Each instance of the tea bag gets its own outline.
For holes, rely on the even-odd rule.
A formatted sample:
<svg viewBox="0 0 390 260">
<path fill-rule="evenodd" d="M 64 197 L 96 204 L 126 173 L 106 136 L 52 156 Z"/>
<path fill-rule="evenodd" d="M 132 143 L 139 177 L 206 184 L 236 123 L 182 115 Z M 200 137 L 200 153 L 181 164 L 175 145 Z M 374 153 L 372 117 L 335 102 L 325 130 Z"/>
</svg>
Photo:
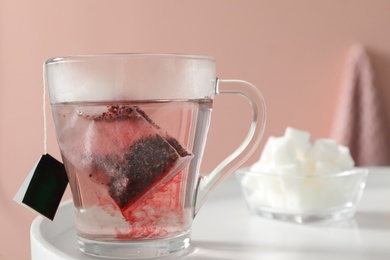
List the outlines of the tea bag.
<svg viewBox="0 0 390 260">
<path fill-rule="evenodd" d="M 63 164 L 48 154 L 44 154 L 40 158 L 36 165 L 32 169 L 13 199 L 20 204 L 26 206 L 51 220 L 53 220 L 68 183 L 67 175 Z"/>
<path fill-rule="evenodd" d="M 95 182 L 106 185 L 110 195 L 122 212 L 148 196 L 166 183 L 185 167 L 193 157 L 193 154 L 180 144 L 177 140 L 166 133 L 149 118 L 140 108 L 133 106 L 110 106 L 106 112 L 96 116 L 85 116 L 91 123 L 86 141 L 89 145 L 89 156 L 91 160 L 92 170 L 89 176 Z"/>
<path fill-rule="evenodd" d="M 47 153 L 46 140 L 47 139 L 46 134 L 47 129 L 46 124 L 46 95 L 45 86 L 43 86 L 43 114 L 44 152 L 40 157 L 37 163 L 32 168 L 16 194 L 14 197 L 14 201 L 27 208 L 39 213 L 48 219 L 53 220 L 62 198 L 68 184 L 68 177 L 64 165 L 53 157 Z"/>
</svg>

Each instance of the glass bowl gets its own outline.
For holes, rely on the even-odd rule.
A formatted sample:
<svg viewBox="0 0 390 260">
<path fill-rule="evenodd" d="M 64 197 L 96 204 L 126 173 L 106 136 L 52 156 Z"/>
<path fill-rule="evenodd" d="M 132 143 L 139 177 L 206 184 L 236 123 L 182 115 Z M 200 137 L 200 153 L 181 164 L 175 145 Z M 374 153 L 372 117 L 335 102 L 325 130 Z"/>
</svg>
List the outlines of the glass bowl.
<svg viewBox="0 0 390 260">
<path fill-rule="evenodd" d="M 364 190 L 368 173 L 368 170 L 363 168 L 354 168 L 350 170 L 332 174 L 309 176 L 286 174 L 278 174 L 258 172 L 254 172 L 247 168 L 241 168 L 236 173 L 241 185 L 243 194 L 250 211 L 265 218 L 300 223 L 305 223 L 321 221 L 341 220 L 353 217 Z"/>
</svg>

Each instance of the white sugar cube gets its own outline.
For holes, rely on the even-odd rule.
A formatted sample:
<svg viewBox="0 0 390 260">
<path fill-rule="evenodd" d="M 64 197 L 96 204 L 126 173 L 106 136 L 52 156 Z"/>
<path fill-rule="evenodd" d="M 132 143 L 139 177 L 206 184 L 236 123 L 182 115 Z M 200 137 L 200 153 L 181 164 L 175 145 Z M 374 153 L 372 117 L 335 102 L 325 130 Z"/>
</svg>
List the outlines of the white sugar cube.
<svg viewBox="0 0 390 260">
<path fill-rule="evenodd" d="M 345 146 L 339 145 L 338 150 L 339 148 L 339 157 L 337 161 L 337 163 L 342 170 L 345 170 L 353 168 L 355 164 L 350 152 L 349 148 Z"/>
<path fill-rule="evenodd" d="M 261 184 L 262 183 L 257 183 L 259 182 L 259 178 L 255 176 L 247 175 L 249 176 L 244 176 L 241 181 L 241 184 L 249 191 L 247 192 L 252 192 L 258 190 Z"/>
<path fill-rule="evenodd" d="M 291 164 L 283 166 L 275 167 L 275 173 L 281 175 L 299 175 L 301 172 L 301 165 L 297 162 L 293 163 L 295 164 Z"/>
<path fill-rule="evenodd" d="M 323 161 L 317 161 L 315 164 L 315 168 L 314 175 L 320 175 L 331 174 L 341 172 L 341 170 L 339 166 L 337 164 Z"/>
<path fill-rule="evenodd" d="M 275 192 L 275 190 L 271 190 L 271 188 L 267 194 L 267 200 L 266 200 L 269 207 L 277 209 L 282 209 L 285 207 L 285 203 L 284 194 L 280 192 Z"/>
<path fill-rule="evenodd" d="M 295 151 L 294 144 L 292 140 L 284 137 L 279 137 L 274 139 L 273 144 L 272 151 L 272 159 L 275 165 L 285 165 L 294 163 L 296 159 L 297 155 Z"/>
<path fill-rule="evenodd" d="M 266 193 L 262 191 L 259 190 L 252 193 L 247 197 L 249 203 L 254 206 L 257 207 L 263 207 L 268 206 L 268 205 L 266 197 Z"/>
<path fill-rule="evenodd" d="M 308 211 L 316 209 L 318 207 L 319 189 L 318 182 L 314 180 L 312 181 L 308 181 L 302 182 L 300 187 L 297 191 L 301 200 L 300 201 L 300 206 L 302 211 Z"/>
<path fill-rule="evenodd" d="M 301 210 L 301 199 L 299 195 L 298 193 L 297 195 L 297 187 L 291 187 L 291 189 L 285 191 L 285 209 L 290 212 L 300 212 Z"/>
<path fill-rule="evenodd" d="M 269 137 L 264 147 L 260 157 L 259 161 L 252 165 L 250 168 L 251 171 L 260 171 L 262 167 L 264 167 L 267 165 L 272 163 L 272 152 L 273 142 L 275 138 L 276 137 L 270 136 L 272 137 Z"/>
<path fill-rule="evenodd" d="M 313 174 L 315 169 L 315 161 L 311 160 L 310 158 L 306 158 L 305 160 L 300 161 L 300 163 L 301 175 L 308 176 Z"/>
<path fill-rule="evenodd" d="M 260 163 L 260 161 L 257 161 L 257 162 L 250 166 L 250 171 L 254 172 L 258 172 L 261 171 L 262 167 L 263 169 L 263 165 L 264 164 Z"/>
<path fill-rule="evenodd" d="M 310 150 L 310 156 L 314 161 L 318 161 L 331 162 L 336 163 L 338 159 L 339 155 L 339 151 L 337 142 L 335 140 L 329 139 L 317 139 L 314 143 Z"/>
<path fill-rule="evenodd" d="M 310 140 L 310 133 L 308 132 L 289 127 L 287 127 L 285 133 L 285 138 L 291 139 L 294 145 L 295 150 L 299 159 L 304 159 L 305 156 L 307 151 L 311 145 Z"/>
</svg>

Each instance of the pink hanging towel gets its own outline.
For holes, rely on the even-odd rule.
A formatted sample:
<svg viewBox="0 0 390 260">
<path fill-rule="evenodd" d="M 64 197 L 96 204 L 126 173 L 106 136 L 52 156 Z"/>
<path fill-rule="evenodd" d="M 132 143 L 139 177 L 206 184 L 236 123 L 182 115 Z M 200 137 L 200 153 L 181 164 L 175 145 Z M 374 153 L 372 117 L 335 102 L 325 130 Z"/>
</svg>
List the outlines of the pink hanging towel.
<svg viewBox="0 0 390 260">
<path fill-rule="evenodd" d="M 379 166 L 390 165 L 390 130 L 387 123 L 387 118 L 378 90 L 375 85 L 369 58 L 363 46 L 359 45 L 354 45 L 348 57 L 346 72 L 344 79 L 341 86 L 341 91 L 338 105 L 335 116 L 331 137 L 349 148 L 357 166 Z"/>
</svg>

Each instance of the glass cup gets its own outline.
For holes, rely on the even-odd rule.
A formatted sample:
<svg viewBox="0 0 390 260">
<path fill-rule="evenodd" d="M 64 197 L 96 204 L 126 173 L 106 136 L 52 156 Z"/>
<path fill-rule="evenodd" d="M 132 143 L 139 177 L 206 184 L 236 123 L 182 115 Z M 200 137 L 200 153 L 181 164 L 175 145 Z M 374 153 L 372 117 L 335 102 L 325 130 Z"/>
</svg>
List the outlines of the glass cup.
<svg viewBox="0 0 390 260">
<path fill-rule="evenodd" d="M 144 258 L 184 253 L 189 246 L 192 221 L 210 192 L 253 153 L 264 132 L 266 113 L 264 98 L 258 89 L 250 83 L 239 80 L 219 80 L 215 74 L 215 62 L 212 57 L 174 54 L 103 54 L 52 58 L 45 62 L 45 83 L 49 90 L 50 101 L 59 147 L 68 176 L 75 208 L 75 223 L 80 250 L 87 254 L 109 258 Z M 242 145 L 206 176 L 200 176 L 199 171 L 208 132 L 213 102 L 216 95 L 235 94 L 245 96 L 253 108 L 250 129 Z"/>
</svg>

